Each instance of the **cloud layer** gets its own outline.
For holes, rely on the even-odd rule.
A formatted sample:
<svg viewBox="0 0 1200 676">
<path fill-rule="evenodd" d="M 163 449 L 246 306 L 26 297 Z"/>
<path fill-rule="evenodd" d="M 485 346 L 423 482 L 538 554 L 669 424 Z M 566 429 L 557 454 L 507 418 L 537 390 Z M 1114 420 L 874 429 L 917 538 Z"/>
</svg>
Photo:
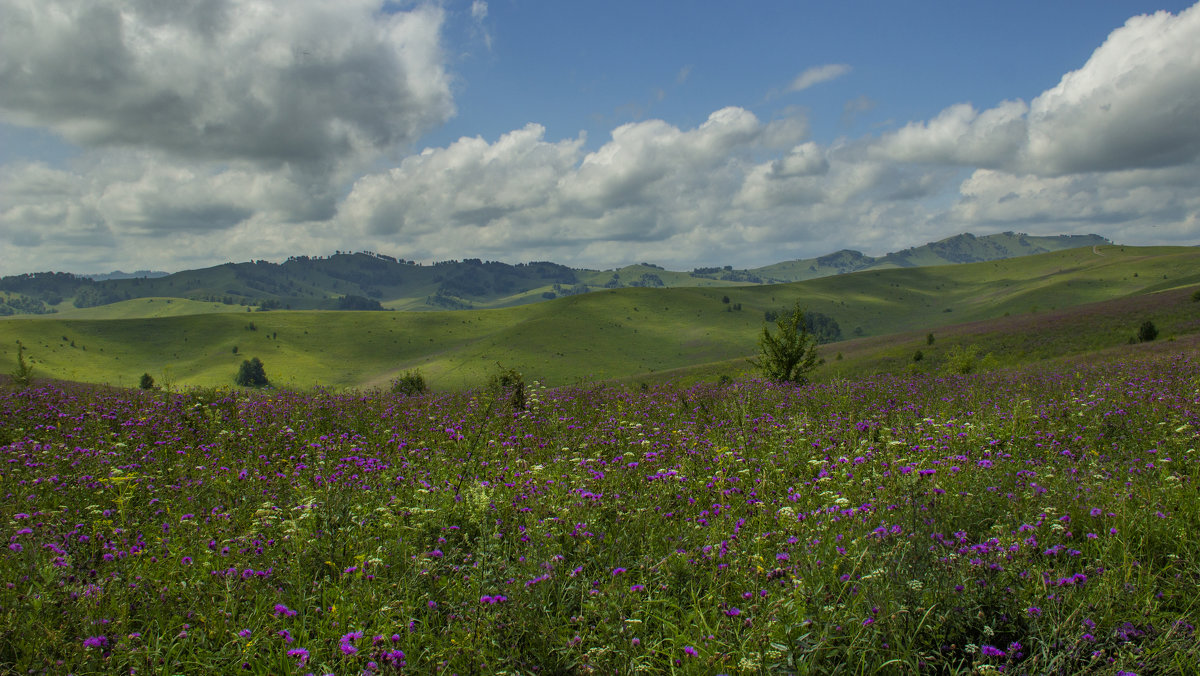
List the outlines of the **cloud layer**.
<svg viewBox="0 0 1200 676">
<path fill-rule="evenodd" d="M 691 128 L 651 119 L 623 125 L 592 145 L 585 136 L 554 141 L 536 121 L 490 141 L 476 136 L 412 154 L 413 143 L 454 114 L 450 77 L 439 39 L 445 13 L 434 5 L 388 14 L 378 2 L 337 3 L 204 0 L 167 13 L 158 3 L 0 1 L 0 24 L 6 27 L 0 49 L 0 115 L 6 122 L 48 129 L 88 150 L 68 167 L 24 164 L 0 167 L 0 273 L 37 269 L 103 270 L 113 267 L 176 267 L 363 247 L 416 259 L 480 257 L 514 261 L 540 259 L 603 267 L 644 259 L 680 268 L 712 264 L 755 265 L 850 247 L 877 253 L 964 231 L 1095 232 L 1129 242 L 1195 243 L 1200 229 L 1200 8 L 1133 18 L 1110 34 L 1081 67 L 1029 102 L 1011 100 L 983 109 L 965 102 L 880 135 L 821 144 L 810 139 L 805 114 L 794 112 L 768 121 L 739 106 L 722 107 Z M 850 67 L 837 64 L 808 69 L 789 85 L 795 92 L 845 74 Z M 859 110 L 877 101 L 859 96 L 845 110 Z M 486 17 L 486 4 L 472 5 L 472 21 Z"/>
</svg>

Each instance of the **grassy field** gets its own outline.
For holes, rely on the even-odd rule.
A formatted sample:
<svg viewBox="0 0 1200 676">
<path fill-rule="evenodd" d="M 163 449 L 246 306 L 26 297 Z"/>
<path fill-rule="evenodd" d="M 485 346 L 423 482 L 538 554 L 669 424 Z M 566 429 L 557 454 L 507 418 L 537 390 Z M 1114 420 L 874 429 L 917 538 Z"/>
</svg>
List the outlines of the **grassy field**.
<svg viewBox="0 0 1200 676">
<path fill-rule="evenodd" d="M 934 372 L 953 339 L 922 347 L 925 334 L 945 326 L 969 324 L 956 331 L 1004 364 L 1066 352 L 1120 346 L 1145 317 L 1163 322 L 1164 338 L 1196 331 L 1185 296 L 1200 283 L 1200 251 L 1193 248 L 1111 247 L 1080 249 L 986 263 L 860 272 L 787 285 L 668 289 L 636 288 L 598 291 L 530 305 L 493 310 L 424 313 L 299 311 L 247 312 L 237 306 L 166 299 L 141 299 L 67 314 L 0 319 L 0 364 L 14 364 L 16 340 L 23 342 L 39 376 L 132 386 L 147 371 L 160 383 L 178 386 L 228 384 L 244 358 L 260 357 L 273 383 L 287 387 L 384 385 L 407 369 L 419 368 L 437 390 L 481 385 L 500 363 L 550 385 L 602 380 L 653 380 L 690 373 L 693 378 L 744 373 L 766 311 L 784 309 L 798 300 L 808 309 L 834 317 L 849 343 L 824 348 L 823 374 L 833 377 L 895 368 L 921 349 L 929 354 L 925 368 Z M 1006 334 L 1012 343 L 970 336 L 972 321 L 1001 320 L 986 330 Z M 1094 302 L 1123 301 L 1112 312 L 1071 310 Z"/>
<path fill-rule="evenodd" d="M 405 398 L 379 393 L 189 391 L 175 394 L 79 385 L 0 388 L 0 522 L 8 526 L 0 564 L 0 672 L 28 674 L 188 673 L 923 674 L 972 673 L 1138 675 L 1198 672 L 1200 481 L 1200 368 L 1192 351 L 951 377 L 889 376 L 788 388 L 749 379 L 724 385 L 534 389 L 520 410 L 507 394 L 479 391 Z"/>
</svg>

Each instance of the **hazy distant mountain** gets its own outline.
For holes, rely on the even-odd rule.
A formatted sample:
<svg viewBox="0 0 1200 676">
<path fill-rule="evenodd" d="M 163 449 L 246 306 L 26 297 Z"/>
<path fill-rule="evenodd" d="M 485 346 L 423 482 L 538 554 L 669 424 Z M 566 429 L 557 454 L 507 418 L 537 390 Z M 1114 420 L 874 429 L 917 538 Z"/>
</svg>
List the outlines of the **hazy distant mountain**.
<svg viewBox="0 0 1200 676">
<path fill-rule="evenodd" d="M 967 233 L 957 235 L 938 241 L 892 253 L 876 258 L 851 250 L 845 250 L 817 258 L 784 262 L 747 271 L 763 278 L 778 282 L 803 280 L 863 270 L 902 267 L 917 267 L 987 261 L 1044 253 L 1072 248 L 1111 244 L 1109 240 L 1098 235 L 1033 236 L 1020 233 L 1005 232 L 980 237 Z"/>
<path fill-rule="evenodd" d="M 529 303 L 606 288 L 635 287 L 741 286 L 789 282 L 873 269 L 954 264 L 1007 258 L 1110 243 L 1099 235 L 1033 236 L 1009 232 L 981 237 L 964 234 L 875 258 L 850 249 L 815 258 L 783 262 L 759 268 L 738 270 L 728 266 L 697 268 L 689 272 L 671 271 L 646 262 L 614 270 L 574 269 L 551 262 L 511 264 L 473 259 L 422 264 L 370 252 L 341 252 L 325 257 L 295 256 L 280 264 L 261 260 L 167 274 L 147 271 L 84 276 L 67 273 L 34 273 L 0 278 L 0 315 L 51 313 L 60 309 L 94 307 L 136 298 L 157 297 L 180 298 L 268 310 L 287 309 L 368 310 L 434 310 L 502 307 Z"/>
<path fill-rule="evenodd" d="M 115 279 L 150 278 L 164 277 L 171 273 L 160 271 L 141 270 L 131 273 L 127 273 L 119 270 L 113 272 L 97 274 L 85 274 L 79 276 L 88 278 L 94 281 L 103 281 Z"/>
</svg>

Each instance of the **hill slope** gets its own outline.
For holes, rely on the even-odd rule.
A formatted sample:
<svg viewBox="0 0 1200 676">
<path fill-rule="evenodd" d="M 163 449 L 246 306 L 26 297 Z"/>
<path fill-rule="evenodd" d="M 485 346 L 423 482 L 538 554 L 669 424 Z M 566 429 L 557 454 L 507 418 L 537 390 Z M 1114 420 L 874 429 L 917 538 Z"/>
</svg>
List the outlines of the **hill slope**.
<svg viewBox="0 0 1200 676">
<path fill-rule="evenodd" d="M 377 310 L 452 310 L 509 307 L 611 288 L 737 287 L 804 280 L 870 269 L 925 266 L 993 260 L 1108 243 L 1098 236 L 1035 237 L 1011 233 L 982 237 L 966 234 L 875 258 L 848 250 L 813 259 L 788 262 L 751 270 L 734 270 L 731 266 L 676 272 L 646 262 L 606 271 L 573 269 L 547 261 L 514 265 L 471 259 L 422 265 L 370 252 L 342 253 L 327 257 L 293 257 L 281 264 L 261 261 L 222 265 L 161 276 L 119 277 L 97 280 L 65 273 L 40 273 L 0 278 L 0 315 L 53 313 L 104 306 L 140 298 L 177 298 L 207 304 L 202 311 L 209 312 L 213 303 L 235 310 L 251 306 L 262 309 Z"/>
<path fill-rule="evenodd" d="M 480 385 L 499 363 L 551 384 L 613 378 L 626 379 L 733 359 L 743 371 L 767 312 L 784 310 L 796 301 L 837 321 L 845 338 L 928 331 L 952 324 L 1059 310 L 1078 305 L 1200 285 L 1200 249 L 1107 247 L 1098 255 L 1088 248 L 999 261 L 934 267 L 873 270 L 783 285 L 730 288 L 614 288 L 542 303 L 493 310 L 411 313 L 300 311 L 218 313 L 145 319 L 72 319 L 52 316 L 11 318 L 0 322 L 0 369 L 11 372 L 17 339 L 23 341 L 39 375 L 131 386 L 144 371 L 159 380 L 181 385 L 229 384 L 241 360 L 257 355 L 266 365 L 268 376 L 278 385 L 382 385 L 406 369 L 420 368 L 437 388 Z"/>
</svg>

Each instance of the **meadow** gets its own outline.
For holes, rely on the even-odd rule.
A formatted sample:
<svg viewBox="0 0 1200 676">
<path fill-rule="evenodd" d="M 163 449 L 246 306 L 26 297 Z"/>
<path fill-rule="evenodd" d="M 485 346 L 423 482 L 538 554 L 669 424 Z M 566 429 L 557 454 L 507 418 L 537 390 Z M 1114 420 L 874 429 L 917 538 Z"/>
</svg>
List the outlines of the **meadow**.
<svg viewBox="0 0 1200 676">
<path fill-rule="evenodd" d="M 960 376 L 883 375 L 794 387 L 744 379 L 725 384 L 532 387 L 521 408 L 509 392 L 481 389 L 404 398 L 385 392 L 187 390 L 148 392 L 72 383 L 0 389 L 0 515 L 8 541 L 0 553 L 0 671 L 16 673 L 164 673 L 333 674 L 442 673 L 858 674 L 877 673 L 1155 674 L 1200 672 L 1196 617 L 1200 617 L 1200 507 L 1195 499 L 1200 470 L 1200 366 L 1193 351 L 1130 349 L 1101 360 L 1067 361 Z"/>
<path fill-rule="evenodd" d="M 788 284 L 716 288 L 606 289 L 529 305 L 487 310 L 423 312 L 249 311 L 238 306 L 165 298 L 143 298 L 56 314 L 0 318 L 0 371 L 9 373 L 16 361 L 16 342 L 21 340 L 38 377 L 134 386 L 144 372 L 160 383 L 177 387 L 229 385 L 243 360 L 259 356 L 272 382 L 281 387 L 380 387 L 407 370 L 419 367 L 435 390 L 451 390 L 482 386 L 499 363 L 555 386 L 609 380 L 633 382 L 744 376 L 767 312 L 786 310 L 795 302 L 834 319 L 850 344 L 826 347 L 823 378 L 907 368 L 917 348 L 927 355 L 924 370 L 933 372 L 952 340 L 941 340 L 930 350 L 923 341 L 928 331 L 949 338 L 962 323 L 991 322 L 980 334 L 1011 337 L 1015 350 L 992 339 L 980 349 L 1012 356 L 1003 365 L 1123 345 L 1142 320 L 1153 319 L 1167 336 L 1195 333 L 1198 304 L 1189 301 L 1200 281 L 1200 250 L 1193 247 L 1109 247 L 1096 252 L 1091 247 L 982 263 L 864 271 Z M 1103 302 L 1125 302 L 1112 310 L 1070 311 Z M 1030 343 L 1021 336 L 1044 336 L 1054 334 L 1055 345 Z M 962 334 L 967 343 L 985 341 L 985 337 Z M 1060 331 L 1058 325 L 1084 326 L 1084 330 Z M 847 361 L 835 363 L 839 351 Z"/>
</svg>

